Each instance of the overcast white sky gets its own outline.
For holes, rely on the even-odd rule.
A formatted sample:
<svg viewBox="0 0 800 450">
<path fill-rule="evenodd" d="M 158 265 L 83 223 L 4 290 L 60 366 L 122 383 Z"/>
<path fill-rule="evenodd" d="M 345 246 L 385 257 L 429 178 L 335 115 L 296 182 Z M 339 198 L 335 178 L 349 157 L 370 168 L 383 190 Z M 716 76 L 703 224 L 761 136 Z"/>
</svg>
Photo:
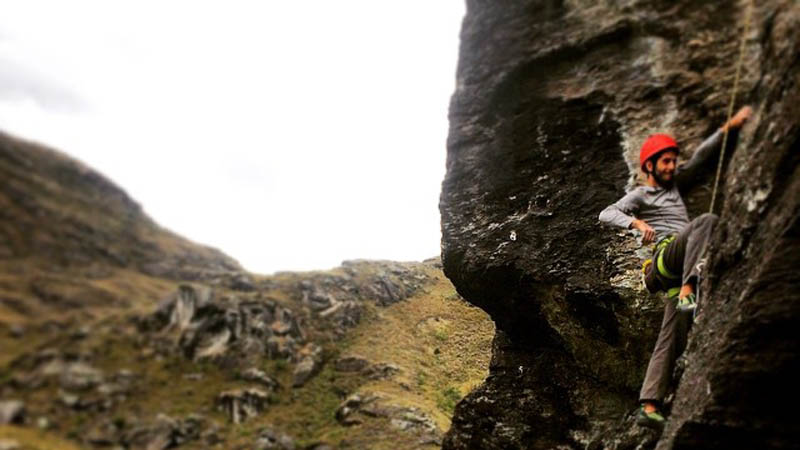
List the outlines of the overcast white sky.
<svg viewBox="0 0 800 450">
<path fill-rule="evenodd" d="M 219 248 L 256 273 L 330 268 L 349 258 L 419 260 L 439 254 L 438 196 L 445 169 L 448 101 L 454 89 L 459 27 L 464 13 L 463 0 L 435 1 L 314 0 L 298 1 L 14 1 L 0 0 L 0 130 L 51 145 L 95 167 L 123 187 L 157 222 L 193 240 Z"/>
</svg>

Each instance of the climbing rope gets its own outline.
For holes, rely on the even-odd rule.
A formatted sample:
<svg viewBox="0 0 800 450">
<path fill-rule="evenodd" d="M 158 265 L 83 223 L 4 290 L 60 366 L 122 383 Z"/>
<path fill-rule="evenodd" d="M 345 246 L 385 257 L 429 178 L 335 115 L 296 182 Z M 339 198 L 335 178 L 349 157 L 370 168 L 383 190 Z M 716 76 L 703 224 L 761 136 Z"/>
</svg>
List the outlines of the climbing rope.
<svg viewBox="0 0 800 450">
<path fill-rule="evenodd" d="M 738 60 L 735 74 L 734 83 L 728 108 L 726 125 L 724 131 L 722 144 L 713 189 L 709 213 L 713 213 L 716 196 L 728 138 L 729 130 L 729 123 L 732 117 L 740 77 L 742 62 L 743 64 L 745 46 L 747 37 L 749 30 L 754 2 L 750 0 L 748 6 L 745 17 L 744 31 L 741 37 Z"/>
</svg>

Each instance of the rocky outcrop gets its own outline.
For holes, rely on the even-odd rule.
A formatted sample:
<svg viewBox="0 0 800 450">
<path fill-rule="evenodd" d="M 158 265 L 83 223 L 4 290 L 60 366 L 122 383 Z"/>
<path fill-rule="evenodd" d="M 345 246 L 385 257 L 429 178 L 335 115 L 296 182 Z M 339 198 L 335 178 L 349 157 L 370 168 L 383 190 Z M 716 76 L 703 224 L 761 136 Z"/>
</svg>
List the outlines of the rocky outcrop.
<svg viewBox="0 0 800 450">
<path fill-rule="evenodd" d="M 263 371 L 257 368 L 251 368 L 246 370 L 242 373 L 240 377 L 244 380 L 250 382 L 255 382 L 261 384 L 265 388 L 271 391 L 274 391 L 280 388 L 280 384 L 273 378 L 271 377 Z"/>
<path fill-rule="evenodd" d="M 636 254 L 632 236 L 599 226 L 597 217 L 600 210 L 620 197 L 634 176 L 639 145 L 650 132 L 665 131 L 677 136 L 685 154 L 723 122 L 737 57 L 744 3 L 654 1 L 574 3 L 555 1 L 526 1 L 513 4 L 469 1 L 464 21 L 456 91 L 451 102 L 447 170 L 441 200 L 444 271 L 465 299 L 489 312 L 497 325 L 489 379 L 458 405 L 444 449 L 464 448 L 653 447 L 658 436 L 632 426 L 629 420 L 661 316 L 660 299 L 645 296 L 636 282 Z M 754 106 L 756 114 L 730 155 L 722 184 L 721 226 L 715 235 L 709 277 L 703 288 L 705 301 L 687 355 L 688 368 L 681 379 L 671 418 L 659 446 L 701 448 L 734 442 L 741 436 L 779 448 L 797 440 L 787 422 L 768 407 L 779 392 L 796 392 L 788 380 L 797 377 L 796 335 L 788 336 L 797 321 L 797 250 L 799 132 L 797 122 L 800 12 L 791 1 L 757 2 L 746 43 L 740 97 Z M 700 188 L 689 195 L 689 209 L 696 214 L 708 208 L 709 190 Z M 761 353 L 773 356 L 768 365 L 759 362 Z M 743 399 L 741 392 L 759 393 Z"/>
<path fill-rule="evenodd" d="M 257 450 L 295 450 L 296 447 L 293 439 L 288 435 L 279 431 L 274 430 L 270 428 L 262 428 L 259 432 L 255 442 L 254 447 Z"/>
<path fill-rule="evenodd" d="M 25 414 L 25 407 L 24 402 L 17 400 L 5 400 L 0 402 L 0 425 L 15 423 L 20 423 L 24 420 Z"/>
<path fill-rule="evenodd" d="M 336 411 L 335 417 L 339 423 L 345 426 L 352 426 L 362 424 L 364 417 L 379 418 L 387 419 L 391 428 L 406 432 L 419 438 L 418 442 L 423 445 L 441 445 L 441 433 L 434 420 L 417 408 L 381 403 L 381 396 L 370 393 L 362 394 L 352 394 L 340 404 Z"/>
<path fill-rule="evenodd" d="M 342 262 L 342 275 L 331 275 L 311 276 L 299 282 L 297 288 L 300 294 L 296 300 L 311 311 L 314 316 L 324 319 L 336 327 L 335 332 L 338 337 L 343 336 L 346 330 L 353 327 L 360 321 L 363 307 L 366 302 L 373 302 L 379 306 L 387 306 L 406 299 L 420 291 L 431 279 L 417 266 L 387 261 L 352 260 Z"/>
<path fill-rule="evenodd" d="M 301 387 L 320 371 L 323 361 L 323 351 L 321 347 L 315 344 L 311 344 L 300 351 L 295 356 L 297 363 L 293 375 L 293 387 Z"/>
<path fill-rule="evenodd" d="M 241 285 L 235 294 L 219 294 L 226 290 L 199 284 L 195 285 L 184 284 L 162 302 L 154 312 L 136 320 L 141 331 L 150 336 L 157 351 L 166 354 L 176 349 L 194 361 L 206 359 L 243 370 L 255 366 L 265 357 L 273 359 L 285 359 L 295 363 L 294 387 L 301 386 L 320 370 L 324 358 L 321 347 L 311 341 L 328 341 L 342 338 L 347 330 L 358 324 L 366 304 L 371 302 L 382 307 L 404 300 L 413 295 L 431 281 L 420 266 L 383 261 L 374 262 L 351 261 L 343 263 L 341 274 L 314 274 L 276 286 L 292 296 L 291 302 L 282 302 L 270 297 L 260 288 L 251 292 Z"/>
<path fill-rule="evenodd" d="M 342 372 L 359 372 L 365 369 L 370 365 L 369 361 L 364 358 L 360 356 L 354 355 L 348 355 L 342 357 L 338 359 L 334 362 L 334 366 L 335 370 Z"/>
<path fill-rule="evenodd" d="M 247 389 L 239 389 L 227 391 L 220 393 L 216 401 L 219 409 L 225 412 L 231 422 L 235 424 L 239 424 L 261 413 L 267 408 L 269 400 L 269 394 L 258 388 L 249 388 Z"/>
<path fill-rule="evenodd" d="M 200 415 L 190 415 L 182 419 L 176 419 L 164 414 L 156 414 L 155 417 L 144 420 L 129 418 L 129 423 L 122 419 L 110 420 L 101 420 L 89 428 L 83 438 L 84 442 L 95 447 L 111 447 L 116 445 L 131 449 L 158 450 L 177 447 L 190 442 L 202 441 L 207 446 L 216 444 L 220 441 L 217 436 L 218 426 L 213 422 Z"/>
<path fill-rule="evenodd" d="M 231 367 L 243 368 L 257 364 L 265 357 L 282 358 L 292 357 L 307 339 L 294 312 L 271 299 L 251 300 L 228 296 L 219 296 L 210 287 L 182 285 L 175 294 L 164 300 L 156 311 L 140 320 L 140 328 L 162 337 L 162 349 L 169 351 L 175 348 L 173 342 L 177 342 L 177 348 L 188 358 L 195 360 L 209 359 Z"/>
</svg>

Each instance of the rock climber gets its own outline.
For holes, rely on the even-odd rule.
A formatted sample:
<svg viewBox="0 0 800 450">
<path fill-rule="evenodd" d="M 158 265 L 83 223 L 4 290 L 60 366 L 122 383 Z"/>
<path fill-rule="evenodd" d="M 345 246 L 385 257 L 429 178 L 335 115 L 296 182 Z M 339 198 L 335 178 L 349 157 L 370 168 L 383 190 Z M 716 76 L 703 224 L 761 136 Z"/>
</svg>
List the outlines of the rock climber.
<svg viewBox="0 0 800 450">
<path fill-rule="evenodd" d="M 661 407 L 667 391 L 676 359 L 684 350 L 690 322 L 690 314 L 696 307 L 696 288 L 701 268 L 701 258 L 717 219 L 715 215 L 706 213 L 689 222 L 687 210 L 681 196 L 696 182 L 698 173 L 705 163 L 720 147 L 726 129 L 734 143 L 737 132 L 752 114 L 752 108 L 745 106 L 697 148 L 689 161 L 681 166 L 677 165 L 679 147 L 673 138 L 664 134 L 652 134 L 643 144 L 640 151 L 640 167 L 646 176 L 645 184 L 635 188 L 618 201 L 604 209 L 598 218 L 601 222 L 641 232 L 642 245 L 654 243 L 652 259 L 646 262 L 643 268 L 645 283 L 650 292 L 665 291 L 667 296 L 661 329 L 647 369 L 640 395 L 640 406 L 636 420 L 639 425 L 660 429 L 665 421 Z"/>
</svg>

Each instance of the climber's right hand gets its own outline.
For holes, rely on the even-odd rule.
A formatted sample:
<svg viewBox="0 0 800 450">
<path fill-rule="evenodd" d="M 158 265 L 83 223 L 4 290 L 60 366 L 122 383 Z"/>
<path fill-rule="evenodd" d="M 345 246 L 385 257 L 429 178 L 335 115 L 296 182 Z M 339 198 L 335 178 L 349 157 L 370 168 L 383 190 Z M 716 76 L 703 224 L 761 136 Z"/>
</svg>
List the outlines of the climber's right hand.
<svg viewBox="0 0 800 450">
<path fill-rule="evenodd" d="M 750 106 L 744 106 L 725 124 L 722 126 L 723 130 L 728 129 L 736 129 L 741 128 L 744 124 L 751 116 L 753 111 Z"/>
<path fill-rule="evenodd" d="M 642 243 L 646 245 L 651 243 L 655 240 L 656 234 L 655 230 L 642 220 L 634 219 L 630 226 L 638 230 L 642 233 Z"/>
</svg>

